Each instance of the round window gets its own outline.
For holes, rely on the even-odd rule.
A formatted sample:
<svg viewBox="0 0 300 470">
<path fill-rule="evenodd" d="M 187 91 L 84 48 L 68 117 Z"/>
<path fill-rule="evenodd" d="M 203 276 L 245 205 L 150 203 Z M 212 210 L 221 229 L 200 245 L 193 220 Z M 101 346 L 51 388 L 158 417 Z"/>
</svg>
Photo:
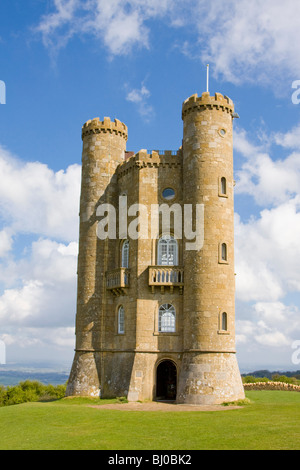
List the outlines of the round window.
<svg viewBox="0 0 300 470">
<path fill-rule="evenodd" d="M 164 199 L 168 200 L 172 200 L 175 196 L 175 192 L 174 189 L 170 188 L 165 188 L 162 193 Z"/>
<path fill-rule="evenodd" d="M 219 130 L 219 134 L 223 137 L 225 136 L 226 132 L 226 130 L 222 128 Z"/>
</svg>

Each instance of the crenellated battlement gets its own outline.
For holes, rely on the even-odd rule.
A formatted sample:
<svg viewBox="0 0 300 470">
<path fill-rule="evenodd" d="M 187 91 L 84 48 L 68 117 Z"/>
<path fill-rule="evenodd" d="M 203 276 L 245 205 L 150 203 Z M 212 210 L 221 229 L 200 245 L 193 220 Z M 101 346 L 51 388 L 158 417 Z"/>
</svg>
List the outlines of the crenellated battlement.
<svg viewBox="0 0 300 470">
<path fill-rule="evenodd" d="M 140 151 L 133 155 L 129 158 L 119 165 L 117 172 L 118 172 L 118 179 L 130 171 L 134 169 L 140 170 L 144 168 L 149 168 L 168 167 L 168 168 L 181 166 L 182 162 L 182 157 L 181 148 L 177 152 L 170 150 L 165 150 L 164 153 L 159 153 L 162 151 L 158 151 L 152 150 L 150 154 L 146 149 L 141 149 Z"/>
<path fill-rule="evenodd" d="M 101 122 L 99 118 L 95 118 L 86 122 L 82 127 L 82 139 L 87 136 L 92 134 L 107 133 L 113 133 L 122 137 L 126 140 L 128 139 L 128 130 L 126 125 L 117 119 L 112 120 L 108 117 L 104 117 L 104 120 Z"/>
<path fill-rule="evenodd" d="M 199 97 L 197 93 L 191 96 L 186 100 L 184 102 L 182 106 L 182 119 L 189 113 L 195 111 L 203 109 L 212 109 L 214 108 L 221 111 L 233 114 L 234 110 L 234 106 L 232 100 L 226 96 L 224 96 L 220 93 L 216 93 L 211 96 L 209 92 L 205 92 Z"/>
</svg>

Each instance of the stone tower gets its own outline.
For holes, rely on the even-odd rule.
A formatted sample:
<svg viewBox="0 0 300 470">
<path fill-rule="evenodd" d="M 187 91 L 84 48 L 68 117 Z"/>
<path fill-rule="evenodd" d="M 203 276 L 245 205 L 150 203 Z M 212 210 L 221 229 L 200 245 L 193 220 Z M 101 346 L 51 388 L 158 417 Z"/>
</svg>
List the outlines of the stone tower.
<svg viewBox="0 0 300 470">
<path fill-rule="evenodd" d="M 97 236 L 97 207 L 101 204 L 113 203 L 116 196 L 117 186 L 116 168 L 124 159 L 127 137 L 127 127 L 117 119 L 113 123 L 108 117 L 101 121 L 96 118 L 84 124 L 82 131 L 83 148 L 82 155 L 82 173 L 80 207 L 80 227 L 79 240 L 77 297 L 76 332 L 76 351 L 67 391 L 69 395 L 81 394 L 86 395 L 99 395 L 100 385 L 100 364 L 97 352 L 102 349 L 104 331 L 103 327 L 105 312 L 105 274 L 109 260 L 112 255 L 112 240 L 107 239 L 102 244 Z"/>
<path fill-rule="evenodd" d="M 184 314 L 183 355 L 177 400 L 187 403 L 219 403 L 230 397 L 234 400 L 244 395 L 235 353 L 235 306 L 234 243 L 233 148 L 232 138 L 233 104 L 229 98 L 217 93 L 213 96 L 203 92 L 201 97 L 194 95 L 184 102 L 182 110 L 182 117 L 184 125 L 183 136 L 183 181 L 189 184 L 183 184 L 183 204 L 204 204 L 204 240 L 202 249 L 198 251 L 185 250 L 184 256 L 185 278 L 183 316 Z"/>
<path fill-rule="evenodd" d="M 132 401 L 148 399 L 171 399 L 181 403 L 210 404 L 236 400 L 245 397 L 235 353 L 234 263 L 233 202 L 233 161 L 232 126 L 234 107 L 230 99 L 218 93 L 212 96 L 204 92 L 200 97 L 193 95 L 183 103 L 182 116 L 184 125 L 182 146 L 178 151 L 126 152 L 127 127 L 119 121 L 93 119 L 83 126 L 82 183 L 80 209 L 80 235 L 78 265 L 78 293 L 76 323 L 76 349 L 67 389 L 67 395 L 127 396 Z M 98 211 L 104 203 L 115 209 L 111 214 L 107 205 L 107 223 L 116 222 L 116 237 L 97 237 L 97 226 L 101 220 Z M 192 208 L 193 231 L 197 225 L 196 216 L 201 215 L 201 243 L 191 248 L 190 236 L 185 227 L 187 206 Z M 166 209 L 169 219 L 168 231 L 164 223 L 164 216 L 152 218 L 153 206 Z M 176 223 L 184 220 L 184 227 Z M 153 219 L 158 223 L 153 229 Z M 132 232 L 133 226 L 140 228 Z"/>
</svg>

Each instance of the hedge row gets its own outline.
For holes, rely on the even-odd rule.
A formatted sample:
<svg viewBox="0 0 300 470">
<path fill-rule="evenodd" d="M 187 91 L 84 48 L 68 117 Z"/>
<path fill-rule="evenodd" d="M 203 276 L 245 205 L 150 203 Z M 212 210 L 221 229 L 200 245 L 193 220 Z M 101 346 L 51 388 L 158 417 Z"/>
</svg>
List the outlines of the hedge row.
<svg viewBox="0 0 300 470">
<path fill-rule="evenodd" d="M 19 404 L 26 402 L 43 401 L 48 401 L 63 398 L 65 395 L 66 385 L 59 385 L 55 386 L 51 385 L 45 385 L 37 381 L 31 381 L 27 380 L 22 382 L 15 386 L 10 386 L 6 387 L 0 386 L 0 407 L 5 406 Z"/>
</svg>

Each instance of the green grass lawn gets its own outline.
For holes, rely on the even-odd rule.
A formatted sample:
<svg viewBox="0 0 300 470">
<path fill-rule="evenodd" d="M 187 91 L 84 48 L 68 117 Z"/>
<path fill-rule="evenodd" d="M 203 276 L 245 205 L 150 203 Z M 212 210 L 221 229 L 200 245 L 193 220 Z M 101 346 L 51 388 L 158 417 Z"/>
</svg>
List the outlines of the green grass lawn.
<svg viewBox="0 0 300 470">
<path fill-rule="evenodd" d="M 64 399 L 47 403 L 28 403 L 0 408 L 0 450 L 62 450 L 66 449 L 91 450 L 163 450 L 226 449 L 243 450 L 250 449 L 277 450 L 286 449 L 295 450 L 300 448 L 300 393 L 275 391 L 250 391 L 245 393 L 252 403 L 240 409 L 211 412 L 161 412 L 119 411 L 91 408 L 89 404 L 100 403 L 96 400 L 82 399 Z M 112 402 L 103 399 L 101 403 Z"/>
</svg>

